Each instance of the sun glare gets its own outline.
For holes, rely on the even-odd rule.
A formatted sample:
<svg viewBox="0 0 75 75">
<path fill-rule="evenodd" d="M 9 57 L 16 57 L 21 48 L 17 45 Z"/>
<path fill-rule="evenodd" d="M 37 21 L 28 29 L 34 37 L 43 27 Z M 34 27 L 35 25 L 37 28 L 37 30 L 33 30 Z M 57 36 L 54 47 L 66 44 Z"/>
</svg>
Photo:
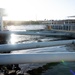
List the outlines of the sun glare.
<svg viewBox="0 0 75 75">
<path fill-rule="evenodd" d="M 17 39 L 15 34 L 11 34 L 10 39 L 10 43 L 14 45 L 16 43 Z"/>
</svg>

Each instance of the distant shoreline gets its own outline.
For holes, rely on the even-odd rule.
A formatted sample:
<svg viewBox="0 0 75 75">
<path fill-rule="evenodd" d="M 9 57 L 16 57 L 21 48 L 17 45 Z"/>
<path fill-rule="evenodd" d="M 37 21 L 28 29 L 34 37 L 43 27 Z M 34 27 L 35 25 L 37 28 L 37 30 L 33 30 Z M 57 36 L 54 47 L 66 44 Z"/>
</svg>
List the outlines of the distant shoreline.
<svg viewBox="0 0 75 75">
<path fill-rule="evenodd" d="M 9 25 L 38 25 L 42 24 L 43 21 L 3 21 L 3 24 L 4 26 Z"/>
</svg>

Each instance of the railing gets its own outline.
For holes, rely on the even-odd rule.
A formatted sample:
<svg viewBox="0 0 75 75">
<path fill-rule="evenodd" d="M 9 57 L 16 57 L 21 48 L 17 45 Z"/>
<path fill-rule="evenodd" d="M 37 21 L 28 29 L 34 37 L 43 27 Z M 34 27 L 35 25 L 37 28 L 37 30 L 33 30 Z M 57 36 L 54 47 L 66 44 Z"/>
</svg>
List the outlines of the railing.
<svg viewBox="0 0 75 75">
<path fill-rule="evenodd" d="M 36 32 L 32 32 L 20 31 L 0 31 L 0 34 L 5 34 L 10 35 L 11 34 L 24 35 L 36 35 L 47 36 L 45 35 L 50 36 L 69 36 L 69 34 L 67 33 L 61 33 L 63 34 L 59 33 L 54 33 L 53 31 L 53 33 L 49 31 L 50 32 L 40 32 L 42 31 Z"/>
<path fill-rule="evenodd" d="M 49 54 L 0 54 L 0 64 L 19 64 L 32 63 L 43 63 L 56 62 L 61 62 L 62 60 L 67 61 L 75 61 L 75 52 L 53 52 Z"/>
<path fill-rule="evenodd" d="M 60 41 L 54 41 L 50 42 L 52 41 L 48 42 L 40 42 L 34 43 L 20 44 L 10 44 L 0 45 L 0 52 L 5 52 L 18 50 L 27 49 L 36 48 L 47 47 L 56 46 L 70 44 L 75 43 L 75 40 L 64 40 Z"/>
<path fill-rule="evenodd" d="M 66 61 L 75 61 L 75 52 L 53 52 L 49 54 L 0 54 L 0 64 L 17 64 L 32 63 L 42 63 L 55 62 L 59 62 L 63 60 Z M 11 44 L 0 45 L 0 52 L 5 52 L 17 50 L 27 49 L 36 48 L 46 47 L 55 46 L 63 45 L 70 44 L 74 44 L 75 42 L 75 40 L 61 40 L 61 41 L 43 42 L 32 43 L 26 44 L 15 44 L 11 45 Z M 0 33 L 4 34 L 2 33 L 8 34 L 11 32 L 0 32 Z M 44 35 L 44 33 L 40 33 L 42 34 L 38 33 L 36 34 Z M 17 32 L 20 34 L 22 34 L 22 32 Z M 24 31 L 23 34 L 25 35 Z M 28 32 L 27 35 L 29 35 Z M 48 34 L 50 33 L 45 33 Z"/>
</svg>

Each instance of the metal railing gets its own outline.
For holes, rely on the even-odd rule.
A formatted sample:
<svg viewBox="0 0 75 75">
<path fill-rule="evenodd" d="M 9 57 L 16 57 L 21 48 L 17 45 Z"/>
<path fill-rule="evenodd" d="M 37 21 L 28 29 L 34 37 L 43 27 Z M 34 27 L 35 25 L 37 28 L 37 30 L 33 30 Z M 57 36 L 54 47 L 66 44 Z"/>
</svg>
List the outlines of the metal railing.
<svg viewBox="0 0 75 75">
<path fill-rule="evenodd" d="M 75 61 L 75 52 L 52 52 L 49 54 L 0 54 L 0 64 L 17 64 L 32 63 L 41 63 L 56 62 L 60 62 L 61 60 L 68 61 Z M 57 41 L 43 42 L 32 43 L 26 44 L 8 44 L 0 45 L 0 52 L 5 52 L 17 50 L 27 49 L 36 48 L 46 47 L 55 46 L 63 45 L 70 44 L 74 44 L 75 42 L 75 40 L 60 40 L 62 41 Z M 0 33 L 4 34 L 3 33 L 7 34 L 5 33 L 9 34 L 11 32 L 0 32 Z M 36 34 L 45 35 L 44 33 L 40 33 L 42 34 L 38 33 Z M 24 36 L 26 33 L 23 32 Z M 22 32 L 18 33 L 20 32 L 17 33 L 22 34 Z M 50 33 L 45 33 L 48 34 Z M 27 34 L 28 36 L 28 33 Z"/>
<path fill-rule="evenodd" d="M 0 54 L 0 64 L 19 64 L 32 63 L 43 63 L 56 62 L 61 62 L 62 60 L 67 61 L 75 61 L 75 52 L 52 52 L 49 54 Z"/>
<path fill-rule="evenodd" d="M 75 43 L 75 40 L 60 40 L 62 41 L 57 41 L 43 42 L 39 42 L 35 43 L 37 42 L 33 43 L 31 43 L 23 44 L 25 43 L 21 44 L 8 44 L 0 45 L 0 52 L 5 52 L 18 50 L 27 49 L 38 48 L 47 47 L 56 46 L 70 44 Z"/>
</svg>

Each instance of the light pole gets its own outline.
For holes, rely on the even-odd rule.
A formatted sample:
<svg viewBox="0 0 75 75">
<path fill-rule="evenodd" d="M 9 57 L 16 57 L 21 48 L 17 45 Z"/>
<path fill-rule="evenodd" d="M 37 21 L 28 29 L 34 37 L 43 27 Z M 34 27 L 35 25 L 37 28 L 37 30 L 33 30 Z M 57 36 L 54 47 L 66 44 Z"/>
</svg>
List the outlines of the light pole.
<svg viewBox="0 0 75 75">
<path fill-rule="evenodd" d="M 3 16 L 5 16 L 5 9 L 1 8 L 0 9 L 0 31 L 3 31 Z"/>
</svg>

